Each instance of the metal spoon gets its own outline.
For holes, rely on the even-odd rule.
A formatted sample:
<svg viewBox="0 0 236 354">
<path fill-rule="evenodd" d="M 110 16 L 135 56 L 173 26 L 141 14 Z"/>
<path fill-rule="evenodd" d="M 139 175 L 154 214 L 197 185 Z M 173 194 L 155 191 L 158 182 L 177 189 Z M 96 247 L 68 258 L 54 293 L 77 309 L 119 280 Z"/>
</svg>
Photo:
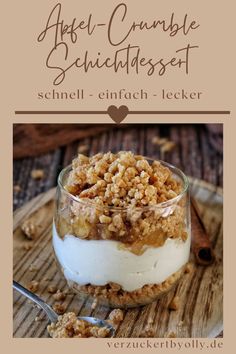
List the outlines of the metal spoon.
<svg viewBox="0 0 236 354">
<path fill-rule="evenodd" d="M 40 308 L 44 310 L 48 317 L 51 322 L 57 322 L 58 318 L 57 314 L 49 305 L 36 295 L 15 281 L 13 279 L 13 288 L 31 300 L 39 306 Z M 86 321 L 99 327 L 106 327 L 109 329 L 110 333 L 110 337 L 113 337 L 115 333 L 115 330 L 113 326 L 104 320 L 99 319 L 94 317 L 79 316 L 78 319 Z"/>
</svg>

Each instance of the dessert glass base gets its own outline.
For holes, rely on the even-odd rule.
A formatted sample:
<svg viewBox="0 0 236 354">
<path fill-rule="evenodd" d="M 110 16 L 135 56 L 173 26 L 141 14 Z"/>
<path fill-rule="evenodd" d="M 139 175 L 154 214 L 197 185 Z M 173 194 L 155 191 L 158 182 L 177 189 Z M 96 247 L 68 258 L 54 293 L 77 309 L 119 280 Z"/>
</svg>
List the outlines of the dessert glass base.
<svg viewBox="0 0 236 354">
<path fill-rule="evenodd" d="M 176 285 L 183 275 L 185 271 L 185 266 L 170 276 L 163 282 L 160 284 L 152 284 L 146 285 L 139 289 L 134 291 L 129 292 L 122 290 L 118 284 L 113 283 L 105 286 L 83 285 L 79 285 L 76 283 L 71 281 L 67 281 L 68 286 L 74 291 L 84 298 L 91 296 L 95 300 L 97 304 L 114 308 L 129 308 L 147 305 L 148 304 L 157 300 L 168 292 Z"/>
</svg>

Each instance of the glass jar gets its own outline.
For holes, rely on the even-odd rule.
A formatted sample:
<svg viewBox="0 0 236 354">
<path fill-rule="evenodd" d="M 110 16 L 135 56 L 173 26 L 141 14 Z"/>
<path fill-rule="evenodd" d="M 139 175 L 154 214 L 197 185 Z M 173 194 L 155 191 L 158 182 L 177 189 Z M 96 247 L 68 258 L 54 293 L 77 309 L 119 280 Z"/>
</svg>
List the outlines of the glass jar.
<svg viewBox="0 0 236 354">
<path fill-rule="evenodd" d="M 90 295 L 95 298 L 101 303 L 113 307 L 132 307 L 146 304 L 152 302 L 172 288 L 182 275 L 189 259 L 191 239 L 190 224 L 189 187 L 187 178 L 182 171 L 167 163 L 160 161 L 160 163 L 171 170 L 173 178 L 181 183 L 181 192 L 172 199 L 152 206 L 120 208 L 97 205 L 93 201 L 83 200 L 69 193 L 65 188 L 66 182 L 72 166 L 67 167 L 59 174 L 56 201 L 56 207 L 53 228 L 53 245 L 57 261 L 67 281 L 68 285 L 81 295 Z M 113 238 L 119 232 L 119 240 Z"/>
</svg>

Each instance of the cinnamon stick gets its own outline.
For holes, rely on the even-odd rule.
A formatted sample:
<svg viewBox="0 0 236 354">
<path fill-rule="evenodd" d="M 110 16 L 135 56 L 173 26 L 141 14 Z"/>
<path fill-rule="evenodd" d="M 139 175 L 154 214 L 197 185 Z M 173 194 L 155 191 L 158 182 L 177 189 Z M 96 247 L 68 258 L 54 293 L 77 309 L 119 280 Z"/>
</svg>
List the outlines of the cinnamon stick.
<svg viewBox="0 0 236 354">
<path fill-rule="evenodd" d="M 215 258 L 214 252 L 208 235 L 206 231 L 205 227 L 200 216 L 200 215 L 196 202 L 193 197 L 192 199 L 191 197 L 191 215 L 192 237 L 192 250 L 195 256 L 196 260 L 196 261 L 199 265 L 203 265 L 205 266 L 210 265 L 214 262 Z"/>
</svg>

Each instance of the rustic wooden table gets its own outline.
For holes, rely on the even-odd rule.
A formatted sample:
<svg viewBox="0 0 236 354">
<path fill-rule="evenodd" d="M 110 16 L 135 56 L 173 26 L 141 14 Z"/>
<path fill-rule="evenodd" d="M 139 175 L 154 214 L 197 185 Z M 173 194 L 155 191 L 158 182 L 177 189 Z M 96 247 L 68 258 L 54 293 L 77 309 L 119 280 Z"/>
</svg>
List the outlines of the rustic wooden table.
<svg viewBox="0 0 236 354">
<path fill-rule="evenodd" d="M 121 129 L 118 127 L 94 137 L 81 140 L 37 157 L 14 160 L 14 170 L 13 183 L 20 186 L 21 190 L 14 192 L 13 202 L 14 210 L 22 205 L 38 194 L 47 190 L 56 185 L 57 177 L 60 170 L 71 162 L 71 160 L 76 154 L 79 147 L 87 154 L 91 155 L 99 152 L 125 150 L 131 150 L 139 154 L 143 154 L 153 158 L 162 158 L 182 169 L 187 175 L 204 180 L 218 186 L 222 186 L 223 182 L 223 169 L 222 146 L 218 144 L 216 149 L 212 141 L 211 134 L 205 125 L 201 124 L 191 125 L 163 125 L 131 125 Z M 163 155 L 159 146 L 152 143 L 153 137 L 164 137 L 176 143 L 175 149 Z M 43 169 L 45 175 L 42 180 L 34 180 L 31 176 L 32 169 Z"/>
</svg>

